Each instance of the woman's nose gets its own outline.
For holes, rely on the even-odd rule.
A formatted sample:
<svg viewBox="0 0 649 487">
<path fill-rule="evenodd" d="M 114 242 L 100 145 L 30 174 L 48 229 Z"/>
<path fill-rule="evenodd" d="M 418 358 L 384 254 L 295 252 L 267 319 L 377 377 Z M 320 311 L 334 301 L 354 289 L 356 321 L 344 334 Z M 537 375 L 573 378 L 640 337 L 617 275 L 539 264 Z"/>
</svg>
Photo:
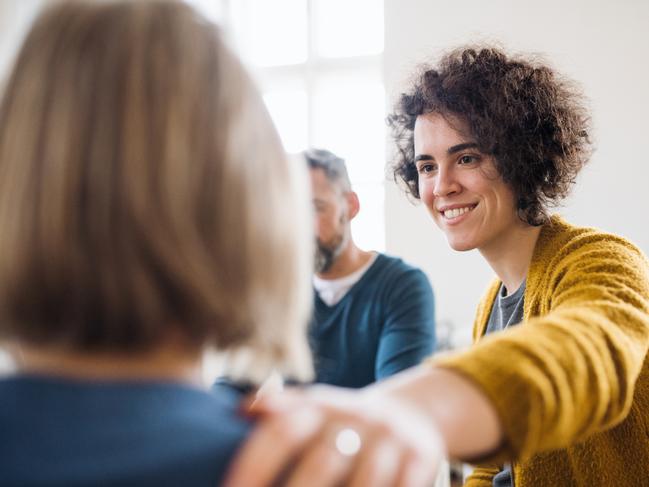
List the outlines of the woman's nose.
<svg viewBox="0 0 649 487">
<path fill-rule="evenodd" d="M 452 170 L 440 169 L 437 175 L 433 189 L 433 193 L 435 197 L 442 197 L 459 192 L 461 187 Z"/>
</svg>

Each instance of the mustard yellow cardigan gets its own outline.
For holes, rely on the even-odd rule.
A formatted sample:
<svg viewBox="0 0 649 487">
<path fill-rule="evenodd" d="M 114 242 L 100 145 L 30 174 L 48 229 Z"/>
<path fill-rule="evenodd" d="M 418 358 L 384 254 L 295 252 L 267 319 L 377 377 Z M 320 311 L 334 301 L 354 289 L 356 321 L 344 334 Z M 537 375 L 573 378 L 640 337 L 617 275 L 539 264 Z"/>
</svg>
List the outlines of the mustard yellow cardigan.
<svg viewBox="0 0 649 487">
<path fill-rule="evenodd" d="M 501 448 L 478 466 L 465 484 L 472 487 L 488 487 L 503 461 L 513 461 L 514 487 L 537 486 L 649 486 L 649 264 L 643 253 L 625 239 L 593 229 L 573 227 L 555 216 L 541 230 L 528 274 L 524 302 L 524 319 L 520 325 L 504 332 L 483 337 L 488 319 L 500 282 L 493 282 L 478 308 L 474 328 L 474 339 L 479 340 L 469 351 L 433 360 L 436 365 L 450 368 L 474 381 L 495 405 L 505 431 L 505 441 Z"/>
</svg>

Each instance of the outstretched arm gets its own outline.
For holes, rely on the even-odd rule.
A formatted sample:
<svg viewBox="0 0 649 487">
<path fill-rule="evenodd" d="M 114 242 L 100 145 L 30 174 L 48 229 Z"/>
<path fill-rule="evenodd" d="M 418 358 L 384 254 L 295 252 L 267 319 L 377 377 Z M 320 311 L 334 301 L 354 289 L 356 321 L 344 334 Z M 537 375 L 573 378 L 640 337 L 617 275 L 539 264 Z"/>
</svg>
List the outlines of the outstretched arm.
<svg viewBox="0 0 649 487">
<path fill-rule="evenodd" d="M 251 411 L 259 417 L 260 423 L 244 446 L 232 467 L 227 485 L 268 486 L 280 479 L 287 485 L 333 486 L 342 483 L 352 486 L 381 485 L 414 486 L 430 485 L 435 476 L 437 466 L 447 451 L 452 457 L 471 458 L 484 455 L 497 448 L 501 441 L 501 431 L 496 414 L 486 397 L 467 380 L 453 372 L 423 365 L 360 391 L 352 391 L 323 386 L 262 398 L 252 406 Z M 352 429 L 359 434 L 361 441 L 360 449 L 354 456 L 345 456 L 335 448 L 336 435 L 343 429 Z"/>
<path fill-rule="evenodd" d="M 491 401 L 501 419 L 506 440 L 497 458 L 489 459 L 502 461 L 507 459 L 523 461 L 540 452 L 568 447 L 585 440 L 593 434 L 605 431 L 624 420 L 630 412 L 638 380 L 649 346 L 649 271 L 646 259 L 636 248 L 620 239 L 596 234 L 580 240 L 558 253 L 544 275 L 544 297 L 528 304 L 539 308 L 539 315 L 506 332 L 487 336 L 466 352 L 436 359 L 434 363 L 470 378 Z"/>
<path fill-rule="evenodd" d="M 233 466 L 229 485 L 267 486 L 280 477 L 291 485 L 383 485 L 375 479 L 384 479 L 385 485 L 426 485 L 434 476 L 435 464 L 445 451 L 453 458 L 477 460 L 499 452 L 498 458 L 524 459 L 540 451 L 568 446 L 623 420 L 631 407 L 636 383 L 649 347 L 649 273 L 646 259 L 636 249 L 620 241 L 608 241 L 603 245 L 583 245 L 563 259 L 564 265 L 552 267 L 553 289 L 544 314 L 506 332 L 486 338 L 468 351 L 435 360 L 357 392 L 321 387 L 266 398 L 251 408 L 261 420 Z M 361 449 L 350 458 L 337 451 L 334 440 L 341 429 L 354 429 L 361 438 Z"/>
</svg>

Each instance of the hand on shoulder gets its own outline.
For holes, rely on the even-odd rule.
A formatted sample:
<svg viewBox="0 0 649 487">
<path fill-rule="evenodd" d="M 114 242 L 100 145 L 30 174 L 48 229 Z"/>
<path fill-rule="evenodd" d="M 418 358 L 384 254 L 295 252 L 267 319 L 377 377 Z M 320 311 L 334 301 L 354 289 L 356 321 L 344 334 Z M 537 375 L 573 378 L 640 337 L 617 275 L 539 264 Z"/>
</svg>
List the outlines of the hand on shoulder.
<svg viewBox="0 0 649 487">
<path fill-rule="evenodd" d="M 432 485 L 439 464 L 444 457 L 443 443 L 437 428 L 432 419 L 404 401 L 372 393 L 372 389 L 355 391 L 325 386 L 316 386 L 303 390 L 292 390 L 259 398 L 247 410 L 260 421 L 233 463 L 226 483 L 228 487 L 244 485 L 254 487 L 275 485 L 302 486 L 332 486 L 342 484 L 352 486 L 417 486 Z"/>
</svg>

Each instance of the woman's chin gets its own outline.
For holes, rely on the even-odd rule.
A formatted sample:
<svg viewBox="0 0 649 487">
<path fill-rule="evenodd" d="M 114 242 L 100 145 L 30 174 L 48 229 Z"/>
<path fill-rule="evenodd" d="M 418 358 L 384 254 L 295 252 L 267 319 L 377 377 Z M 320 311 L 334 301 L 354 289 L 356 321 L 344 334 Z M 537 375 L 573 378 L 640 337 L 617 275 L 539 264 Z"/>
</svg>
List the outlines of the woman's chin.
<svg viewBox="0 0 649 487">
<path fill-rule="evenodd" d="M 447 235 L 447 241 L 450 247 L 454 250 L 460 252 L 472 250 L 476 248 L 475 243 L 470 239 L 459 238 L 450 236 Z"/>
</svg>

